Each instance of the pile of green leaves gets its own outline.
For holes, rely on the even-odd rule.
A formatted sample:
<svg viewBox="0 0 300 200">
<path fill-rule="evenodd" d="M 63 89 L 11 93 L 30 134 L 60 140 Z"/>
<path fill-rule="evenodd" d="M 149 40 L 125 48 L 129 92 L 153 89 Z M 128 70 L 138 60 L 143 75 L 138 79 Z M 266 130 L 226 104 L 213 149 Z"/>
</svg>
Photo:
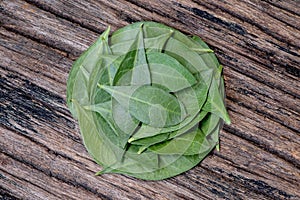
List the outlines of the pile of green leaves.
<svg viewBox="0 0 300 200">
<path fill-rule="evenodd" d="M 211 49 L 197 36 L 189 37 L 174 29 L 158 23 L 150 22 L 139 22 L 127 26 L 116 31 L 109 37 L 109 28 L 101 35 L 97 41 L 82 54 L 74 64 L 69 76 L 67 88 L 67 103 L 74 117 L 78 119 L 81 132 L 86 148 L 95 161 L 104 168 L 97 174 L 108 173 L 120 173 L 147 180 L 159 180 L 174 176 L 188 170 L 198 164 L 218 143 L 220 130 L 223 121 L 230 124 L 230 120 L 224 105 L 224 84 L 221 74 L 222 68 Z"/>
</svg>

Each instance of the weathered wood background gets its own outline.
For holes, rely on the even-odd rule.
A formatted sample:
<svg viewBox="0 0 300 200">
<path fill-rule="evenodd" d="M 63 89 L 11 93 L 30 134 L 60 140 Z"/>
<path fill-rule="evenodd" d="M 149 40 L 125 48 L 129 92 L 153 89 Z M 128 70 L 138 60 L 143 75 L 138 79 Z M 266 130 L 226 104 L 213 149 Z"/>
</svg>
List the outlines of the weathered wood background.
<svg viewBox="0 0 300 200">
<path fill-rule="evenodd" d="M 187 0 L 97 0 L 0 0 L 0 140 L 0 199 L 173 199 L 300 199 L 300 105 L 300 0 L 230 0 L 226 1 L 208 0 L 195 1 Z M 226 101 L 232 121 L 231 126 L 225 126 L 221 134 L 221 152 L 214 152 L 195 168 L 181 175 L 167 180 L 154 182 L 137 180 L 126 176 L 109 174 L 97 177 L 93 174 L 100 169 L 87 153 L 82 143 L 77 123 L 71 116 L 65 104 L 67 76 L 73 62 L 99 35 L 109 25 L 115 30 L 128 24 L 139 20 L 148 20 L 157 21 L 178 29 L 187 34 L 200 36 L 214 49 L 220 61 L 223 65 L 227 96 Z"/>
</svg>

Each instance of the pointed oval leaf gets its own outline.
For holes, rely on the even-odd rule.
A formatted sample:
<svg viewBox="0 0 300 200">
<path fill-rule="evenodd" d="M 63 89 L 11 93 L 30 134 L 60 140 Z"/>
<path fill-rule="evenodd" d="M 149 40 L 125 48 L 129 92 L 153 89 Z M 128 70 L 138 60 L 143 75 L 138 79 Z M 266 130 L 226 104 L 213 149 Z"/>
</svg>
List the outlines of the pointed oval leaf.
<svg viewBox="0 0 300 200">
<path fill-rule="evenodd" d="M 181 109 L 180 103 L 174 96 L 159 88 L 151 86 L 142 86 L 135 91 L 130 98 L 129 111 L 134 117 L 140 121 L 153 127 L 166 127 L 175 125 L 180 123 L 184 118 L 184 113 Z"/>
</svg>

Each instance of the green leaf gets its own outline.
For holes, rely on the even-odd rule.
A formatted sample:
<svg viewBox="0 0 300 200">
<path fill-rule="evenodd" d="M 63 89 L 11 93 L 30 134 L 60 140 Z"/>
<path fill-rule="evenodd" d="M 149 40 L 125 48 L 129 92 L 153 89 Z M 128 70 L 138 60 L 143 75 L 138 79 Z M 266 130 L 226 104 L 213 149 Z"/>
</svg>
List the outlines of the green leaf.
<svg viewBox="0 0 300 200">
<path fill-rule="evenodd" d="M 167 132 L 161 133 L 157 132 L 153 132 L 149 131 L 152 129 L 146 129 L 150 132 L 140 132 L 140 130 L 144 127 L 140 127 L 142 128 L 136 133 L 142 133 L 139 135 L 135 135 L 131 137 L 128 141 L 129 143 L 143 146 L 140 148 L 147 148 L 152 145 L 165 141 L 165 140 L 174 138 L 183 134 L 191 130 L 195 127 L 198 127 L 199 122 L 200 122 L 206 117 L 208 113 L 204 111 L 198 113 L 196 117 L 188 124 L 175 131 L 166 133 Z M 219 120 L 215 120 L 216 123 L 219 123 Z M 209 130 L 205 130 L 206 133 Z"/>
<path fill-rule="evenodd" d="M 182 111 L 180 104 L 176 98 L 172 95 L 159 88 L 151 86 L 142 86 L 135 91 L 130 98 L 129 112 L 138 120 L 153 127 L 165 127 L 172 126 L 178 124 L 186 117 L 183 109 Z"/>
<path fill-rule="evenodd" d="M 203 54 L 203 52 L 199 51 L 196 50 L 196 52 L 201 54 L 201 57 L 207 66 L 212 69 L 217 68 L 219 68 L 220 65 L 215 55 L 212 50 L 210 51 L 209 51 L 210 49 L 206 43 L 197 36 L 193 36 L 192 39 L 194 41 L 199 45 L 201 46 L 198 46 L 198 49 L 207 49 L 209 50 L 205 53 L 207 54 Z M 195 50 L 195 47 L 194 48 Z"/>
<path fill-rule="evenodd" d="M 101 103 L 93 105 L 84 106 L 83 108 L 87 110 L 93 111 L 98 113 L 107 121 L 114 131 L 114 134 L 118 135 L 117 129 L 116 131 L 114 128 L 114 121 L 111 116 L 112 115 L 111 110 L 111 103 L 112 102 L 108 101 L 104 103 Z"/>
<path fill-rule="evenodd" d="M 194 118 L 185 126 L 180 129 L 179 129 L 175 131 L 170 134 L 169 138 L 174 138 L 190 130 L 196 126 L 198 126 L 201 121 L 207 114 L 207 112 L 203 111 L 202 111 L 198 113 L 195 118 Z"/>
<path fill-rule="evenodd" d="M 149 149 L 154 152 L 161 155 L 161 154 L 170 155 L 174 154 L 185 155 L 192 155 L 199 154 L 203 152 L 210 151 L 211 147 L 211 145 L 204 142 L 206 136 L 205 135 L 201 130 L 197 129 L 179 136 L 171 140 L 151 146 Z M 180 147 L 182 148 L 177 148 Z"/>
<path fill-rule="evenodd" d="M 196 75 L 198 83 L 192 87 L 185 90 L 182 90 L 176 93 L 175 94 L 177 98 L 183 105 L 186 111 L 187 117 L 179 124 L 171 127 L 163 128 L 159 128 L 150 126 L 143 124 L 142 126 L 131 138 L 132 141 L 138 139 L 150 137 L 163 133 L 176 131 L 181 129 L 187 126 L 190 128 L 196 125 L 200 120 L 200 118 L 196 118 L 196 115 L 198 115 L 200 110 L 205 102 L 207 98 L 207 94 L 211 83 L 212 77 L 212 70 L 208 70 Z M 201 115 L 202 118 L 206 115 Z M 175 132 L 180 134 L 181 132 Z"/>
<path fill-rule="evenodd" d="M 113 119 L 115 123 L 118 127 L 122 131 L 130 136 L 132 135 L 137 128 L 139 123 L 139 121 L 133 118 L 130 114 L 128 109 L 124 109 L 121 105 L 121 104 L 116 101 L 117 100 L 112 99 L 112 111 Z"/>
<path fill-rule="evenodd" d="M 109 74 L 110 70 L 109 68 L 105 67 L 103 67 L 107 64 L 105 59 L 102 57 L 100 57 L 98 56 L 97 62 L 92 64 L 95 66 L 91 67 L 90 68 L 90 74 L 88 83 L 87 87 L 88 87 L 89 96 L 90 100 L 94 100 L 95 91 L 97 88 L 97 84 L 101 76 L 102 79 L 105 76 L 103 75 L 107 73 Z M 109 27 L 104 33 L 101 38 L 102 42 L 101 41 L 101 45 L 98 49 L 97 54 L 100 55 L 111 55 L 111 50 L 108 44 L 108 36 L 110 29 Z M 108 74 L 107 78 L 108 78 L 107 82 L 111 82 L 109 75 Z"/>
<path fill-rule="evenodd" d="M 101 115 L 96 115 L 98 120 L 106 121 L 106 125 L 102 125 L 101 129 L 103 130 L 103 135 L 104 135 L 114 144 L 124 149 L 127 143 L 127 142 L 131 135 L 124 131 L 124 129 L 120 129 L 112 115 L 112 106 L 110 101 L 107 102 L 94 105 L 86 106 L 84 106 L 84 109 L 96 112 Z"/>
<path fill-rule="evenodd" d="M 91 112 L 84 109 L 82 107 L 76 100 L 73 100 L 74 105 L 76 109 L 79 124 L 84 143 L 88 151 L 97 162 L 98 163 L 103 166 L 107 166 L 111 165 L 117 161 L 115 153 L 111 148 L 108 141 L 107 143 L 101 136 L 102 133 L 98 131 L 97 127 L 94 123 Z"/>
<path fill-rule="evenodd" d="M 106 168 L 105 169 L 104 173 L 113 173 L 111 172 L 117 173 L 118 171 L 122 171 L 128 173 L 151 173 L 157 170 L 159 161 L 158 156 L 159 155 L 155 155 L 151 154 L 151 156 L 148 155 L 144 153 L 145 154 L 139 154 L 135 153 L 139 156 L 131 157 L 126 157 L 126 162 L 118 162 Z"/>
<path fill-rule="evenodd" d="M 98 77 L 98 82 L 100 81 L 103 85 L 103 83 L 107 83 L 109 85 L 113 85 L 113 81 L 116 74 L 121 63 L 124 59 L 125 56 L 123 55 L 114 55 L 110 53 L 108 54 L 102 54 L 98 56 L 101 57 L 101 58 L 98 64 L 98 66 L 102 68 L 102 70 L 95 68 L 95 71 L 100 71 L 101 73 L 101 78 Z M 99 64 L 101 61 L 101 65 Z M 102 80 L 99 80 L 100 78 Z"/>
<path fill-rule="evenodd" d="M 141 24 L 140 29 L 136 38 L 136 39 L 132 45 L 129 52 L 128 52 L 120 65 L 116 74 L 115 75 L 114 80 L 114 84 L 117 84 L 120 79 L 125 75 L 128 73 L 131 73 L 131 85 L 141 85 L 150 84 L 151 82 L 150 77 L 150 73 L 148 65 L 146 58 L 145 51 L 143 35 L 143 24 Z"/>
<path fill-rule="evenodd" d="M 223 98 L 220 93 L 217 86 L 217 83 L 213 82 L 212 81 L 211 87 L 208 94 L 208 99 L 203 108 L 204 111 L 211 112 L 219 116 L 228 124 L 230 124 L 230 119 L 224 104 Z"/>
<path fill-rule="evenodd" d="M 146 51 L 147 52 L 159 52 L 163 51 L 165 45 L 173 34 L 173 30 L 166 30 L 160 35 L 148 37 L 149 38 L 144 38 L 144 43 Z M 113 36 L 111 40 L 112 42 L 111 48 L 114 54 L 119 54 L 123 52 L 128 52 L 131 48 L 132 44 L 136 41 L 131 36 L 130 39 L 121 41 L 119 43 L 115 43 L 115 34 L 113 34 Z M 136 34 L 136 30 L 131 30 L 133 31 L 126 31 L 126 35 L 122 34 L 118 34 L 118 36 L 122 35 L 120 36 L 128 37 L 128 35 L 132 36 L 132 34 Z M 144 31 L 145 35 L 149 34 L 148 30 Z M 145 28 L 143 29 L 148 29 L 146 28 Z"/>
<path fill-rule="evenodd" d="M 180 61 L 184 60 L 188 62 L 189 64 L 188 66 L 185 62 L 184 64 L 191 73 L 196 73 L 200 71 L 204 71 L 210 69 L 205 63 L 200 55 L 196 52 L 192 50 L 187 46 L 179 41 L 173 38 L 170 38 L 164 49 L 165 53 L 171 56 L 180 62 Z M 182 49 L 180 51 L 176 50 L 178 49 Z"/>
<path fill-rule="evenodd" d="M 108 29 L 104 32 L 100 36 L 95 43 L 84 52 L 74 63 L 68 77 L 67 86 L 68 90 L 67 91 L 67 103 L 73 115 L 76 117 L 75 109 L 73 103 L 70 99 L 77 99 L 80 103 L 85 104 L 89 99 L 88 94 L 89 94 L 88 90 L 88 86 L 89 78 L 91 71 L 96 67 L 99 60 L 98 54 L 103 52 L 104 50 L 103 38 L 107 39 L 110 30 L 109 26 Z"/>
<path fill-rule="evenodd" d="M 166 33 L 162 33 L 162 34 L 155 37 L 147 36 L 150 37 L 147 41 L 148 48 L 146 48 L 146 52 L 148 53 L 153 52 L 162 52 L 164 49 L 165 44 L 166 44 L 174 32 L 173 30 L 168 30 L 170 31 Z M 152 32 L 146 31 L 147 35 L 148 34 Z"/>
<path fill-rule="evenodd" d="M 163 133 L 165 134 L 160 134 L 153 137 L 149 137 L 137 140 L 132 141 L 132 140 L 129 139 L 128 142 L 132 144 L 141 146 L 143 147 L 140 147 L 139 151 L 141 152 L 140 148 L 141 149 L 145 150 L 146 149 L 150 146 L 164 141 L 168 139 L 169 138 L 169 134 L 167 134 Z"/>
<path fill-rule="evenodd" d="M 104 90 L 109 93 L 112 97 L 122 105 L 124 109 L 128 110 L 129 108 L 129 103 L 130 99 L 133 94 L 140 86 L 114 86 L 102 85 L 98 84 L 98 86 L 99 88 Z"/>
<path fill-rule="evenodd" d="M 113 98 L 114 98 L 122 105 L 124 109 L 129 109 L 130 114 L 140 121 L 153 127 L 165 127 L 175 125 L 181 122 L 185 117 L 185 113 L 182 109 L 180 104 L 175 97 L 161 89 L 157 87 L 149 86 L 111 86 L 99 85 L 99 87 L 105 90 L 111 94 Z"/>
<path fill-rule="evenodd" d="M 147 54 L 147 59 L 149 60 L 149 64 L 151 76 L 151 82 L 157 84 L 161 85 L 168 88 L 170 92 L 175 92 L 192 86 L 197 82 L 193 75 L 183 66 L 177 61 L 173 58 L 165 54 L 154 52 L 156 53 L 151 53 Z"/>
<path fill-rule="evenodd" d="M 158 168 L 155 170 L 150 171 L 150 170 L 141 171 L 140 169 L 148 164 L 147 162 L 143 162 L 143 160 L 129 163 L 128 161 L 128 165 L 124 168 L 116 168 L 109 171 L 110 173 L 114 173 L 127 174 L 134 177 L 146 180 L 160 180 L 172 177 L 177 175 L 192 168 L 198 164 L 204 157 L 203 155 L 182 156 L 178 157 L 178 155 L 163 155 L 161 156 L 157 156 L 162 164 L 163 167 Z M 145 163 L 146 164 L 141 166 L 141 163 Z M 139 172 L 134 172 L 135 169 L 139 170 L 137 171 Z M 151 162 L 155 164 L 155 160 Z"/>
</svg>

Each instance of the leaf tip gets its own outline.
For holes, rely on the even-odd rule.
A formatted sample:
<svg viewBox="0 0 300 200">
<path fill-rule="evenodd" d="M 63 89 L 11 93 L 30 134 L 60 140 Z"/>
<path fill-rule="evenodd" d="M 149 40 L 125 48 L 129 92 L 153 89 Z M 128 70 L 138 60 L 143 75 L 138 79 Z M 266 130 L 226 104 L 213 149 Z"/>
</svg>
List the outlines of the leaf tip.
<svg viewBox="0 0 300 200">
<path fill-rule="evenodd" d="M 146 147 L 141 147 L 141 149 L 140 147 L 137 153 L 137 154 L 141 154 L 143 152 L 148 148 Z"/>
<path fill-rule="evenodd" d="M 223 68 L 223 66 L 221 65 L 219 65 L 218 69 L 220 73 L 222 72 Z"/>
<path fill-rule="evenodd" d="M 69 100 L 71 101 L 71 102 L 76 104 L 80 104 L 79 103 L 76 99 L 73 98 Z"/>
<path fill-rule="evenodd" d="M 231 123 L 231 121 L 232 120 L 229 119 L 225 120 L 225 123 L 228 125 L 232 124 Z"/>
<path fill-rule="evenodd" d="M 220 146 L 219 142 L 216 146 L 216 149 L 219 153 L 220 149 Z"/>
<path fill-rule="evenodd" d="M 101 40 L 103 41 L 107 41 L 108 40 L 108 36 L 110 32 L 110 26 L 108 26 L 108 27 L 103 33 L 101 36 Z"/>
<path fill-rule="evenodd" d="M 228 114 L 227 112 L 224 120 L 227 125 L 230 125 L 231 124 L 231 120 Z"/>
<path fill-rule="evenodd" d="M 130 143 L 134 141 L 135 139 L 131 137 L 131 138 L 128 139 L 128 143 Z"/>
<path fill-rule="evenodd" d="M 104 88 L 104 86 L 98 83 L 97 86 L 102 89 Z"/>
<path fill-rule="evenodd" d="M 196 51 L 198 53 L 212 53 L 215 52 L 211 49 L 201 48 L 191 48 L 191 50 Z"/>
<path fill-rule="evenodd" d="M 113 171 L 113 169 L 109 167 L 104 167 L 104 168 L 96 173 L 95 172 L 95 176 L 102 175 L 107 173 L 111 173 L 109 172 Z"/>
<path fill-rule="evenodd" d="M 103 174 L 103 173 L 102 169 L 100 172 L 99 170 L 96 174 L 95 172 L 95 176 L 98 176 Z"/>
</svg>

